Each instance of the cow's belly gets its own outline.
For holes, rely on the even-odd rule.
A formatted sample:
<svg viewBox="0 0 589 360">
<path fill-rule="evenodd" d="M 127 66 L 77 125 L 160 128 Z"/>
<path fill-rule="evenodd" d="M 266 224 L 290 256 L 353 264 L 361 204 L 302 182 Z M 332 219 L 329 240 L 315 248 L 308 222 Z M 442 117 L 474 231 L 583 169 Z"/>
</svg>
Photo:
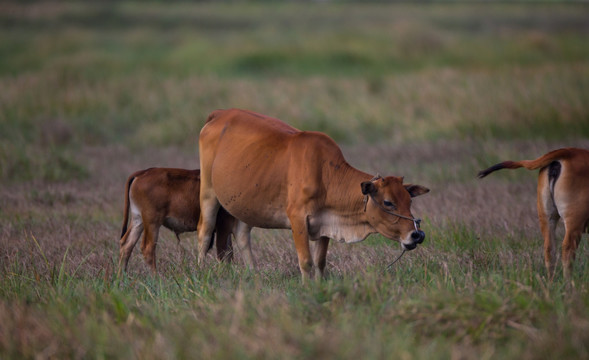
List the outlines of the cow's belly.
<svg viewBox="0 0 589 360">
<path fill-rule="evenodd" d="M 246 182 L 239 182 L 231 184 L 225 183 L 221 186 L 215 186 L 215 192 L 220 203 L 231 215 L 253 227 L 268 228 L 290 228 L 290 222 L 286 214 L 286 203 L 279 191 L 270 191 L 269 187 L 255 186 L 251 190 Z"/>
<path fill-rule="evenodd" d="M 253 227 L 266 228 L 283 228 L 287 229 L 291 227 L 290 222 L 283 208 L 271 202 L 264 202 L 229 200 L 219 195 L 219 200 L 221 204 L 231 215 L 240 220 Z"/>
<path fill-rule="evenodd" d="M 197 222 L 198 218 L 195 217 L 191 219 L 180 218 L 169 216 L 164 219 L 163 225 L 167 228 L 177 233 L 180 233 L 196 231 L 197 227 Z"/>
</svg>

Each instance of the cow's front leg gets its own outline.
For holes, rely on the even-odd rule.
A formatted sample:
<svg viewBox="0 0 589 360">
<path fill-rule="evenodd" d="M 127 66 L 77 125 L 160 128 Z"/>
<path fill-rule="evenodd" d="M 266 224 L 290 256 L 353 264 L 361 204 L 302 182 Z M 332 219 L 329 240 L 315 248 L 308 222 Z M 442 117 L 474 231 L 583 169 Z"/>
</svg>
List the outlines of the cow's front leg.
<svg viewBox="0 0 589 360">
<path fill-rule="evenodd" d="M 291 219 L 291 223 L 292 231 L 298 258 L 299 265 L 302 277 L 302 282 L 305 283 L 311 278 L 311 274 L 313 266 L 313 262 L 310 251 L 308 231 L 305 221 Z"/>
</svg>

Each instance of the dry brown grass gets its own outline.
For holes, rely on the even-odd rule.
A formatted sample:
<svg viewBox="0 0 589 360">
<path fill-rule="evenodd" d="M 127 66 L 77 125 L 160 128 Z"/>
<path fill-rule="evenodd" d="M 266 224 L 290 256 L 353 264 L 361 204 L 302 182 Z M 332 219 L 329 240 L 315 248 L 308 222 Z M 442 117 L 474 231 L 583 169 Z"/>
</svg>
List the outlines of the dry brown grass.
<svg viewBox="0 0 589 360">
<path fill-rule="evenodd" d="M 56 263 L 68 249 L 69 266 L 75 268 L 84 260 L 84 265 L 79 271 L 94 275 L 111 269 L 116 260 L 121 222 L 125 178 L 134 170 L 155 166 L 198 168 L 198 155 L 184 149 L 170 148 L 153 151 L 132 151 L 122 147 L 88 147 L 78 154 L 78 160 L 87 166 L 91 175 L 88 179 L 61 183 L 30 182 L 3 186 L 0 193 L 4 206 L 0 216 L 4 219 L 0 238 L 5 267 L 10 265 L 13 254 L 29 254 L 20 260 L 24 266 L 41 266 L 44 262 L 32 238 L 38 241 L 51 264 Z M 435 231 L 459 224 L 469 227 L 480 236 L 516 237 L 523 233 L 538 238 L 537 248 L 532 249 L 539 254 L 541 244 L 535 209 L 536 173 L 523 171 L 505 174 L 483 180 L 475 179 L 477 171 L 499 160 L 535 157 L 551 149 L 563 146 L 588 147 L 589 143 L 582 141 L 563 143 L 528 141 L 498 143 L 462 142 L 441 142 L 396 146 L 388 144 L 379 144 L 343 147 L 351 165 L 371 173 L 402 175 L 409 182 L 419 183 L 431 188 L 431 193 L 414 201 L 414 214 L 425 219 L 425 229 L 428 234 L 427 242 L 436 242 Z M 254 252 L 261 272 L 277 271 L 288 276 L 297 276 L 296 256 L 289 231 L 254 230 Z M 330 270 L 341 275 L 353 273 L 368 264 L 384 264 L 398 253 L 398 246 L 393 245 L 390 249 L 376 248 L 362 244 L 348 245 L 332 243 L 328 258 Z M 162 238 L 158 246 L 158 258 L 160 269 L 164 273 L 180 263 L 194 268 L 195 234 L 184 234 L 182 242 L 178 247 L 171 232 L 162 228 Z M 139 251 L 135 251 L 130 266 L 131 272 L 140 276 L 148 274 Z M 237 263 L 242 266 L 238 254 Z"/>
</svg>

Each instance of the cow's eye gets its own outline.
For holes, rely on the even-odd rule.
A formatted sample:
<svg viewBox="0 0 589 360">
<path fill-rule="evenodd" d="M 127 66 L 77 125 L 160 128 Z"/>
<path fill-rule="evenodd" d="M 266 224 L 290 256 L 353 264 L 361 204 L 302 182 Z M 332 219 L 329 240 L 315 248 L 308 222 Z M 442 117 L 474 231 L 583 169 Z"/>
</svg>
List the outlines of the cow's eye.
<svg viewBox="0 0 589 360">
<path fill-rule="evenodd" d="M 397 208 L 396 207 L 391 201 L 385 200 L 383 201 L 385 202 L 383 202 L 385 206 L 393 208 Z"/>
</svg>

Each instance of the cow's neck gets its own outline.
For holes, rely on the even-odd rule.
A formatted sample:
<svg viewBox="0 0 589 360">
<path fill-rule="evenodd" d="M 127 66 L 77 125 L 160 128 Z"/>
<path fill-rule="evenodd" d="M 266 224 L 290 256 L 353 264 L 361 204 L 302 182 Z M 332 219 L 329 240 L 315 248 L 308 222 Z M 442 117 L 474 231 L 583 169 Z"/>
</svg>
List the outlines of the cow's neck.
<svg viewBox="0 0 589 360">
<path fill-rule="evenodd" d="M 332 174 L 330 181 L 328 183 L 329 188 L 327 192 L 326 205 L 325 209 L 320 213 L 309 218 L 309 229 L 312 237 L 317 238 L 323 236 L 329 237 L 337 241 L 351 243 L 364 240 L 367 236 L 377 231 L 370 224 L 367 219 L 365 212 L 364 196 L 361 192 L 361 182 L 369 180 L 373 177 L 346 164 L 347 168 L 342 169 Z"/>
<path fill-rule="evenodd" d="M 329 182 L 328 197 L 327 201 L 329 205 L 342 210 L 351 216 L 364 218 L 364 196 L 361 190 L 361 183 L 365 181 L 369 181 L 373 176 L 364 172 L 360 171 L 345 163 L 345 167 L 343 171 L 334 172 L 331 176 L 333 178 Z"/>
</svg>

